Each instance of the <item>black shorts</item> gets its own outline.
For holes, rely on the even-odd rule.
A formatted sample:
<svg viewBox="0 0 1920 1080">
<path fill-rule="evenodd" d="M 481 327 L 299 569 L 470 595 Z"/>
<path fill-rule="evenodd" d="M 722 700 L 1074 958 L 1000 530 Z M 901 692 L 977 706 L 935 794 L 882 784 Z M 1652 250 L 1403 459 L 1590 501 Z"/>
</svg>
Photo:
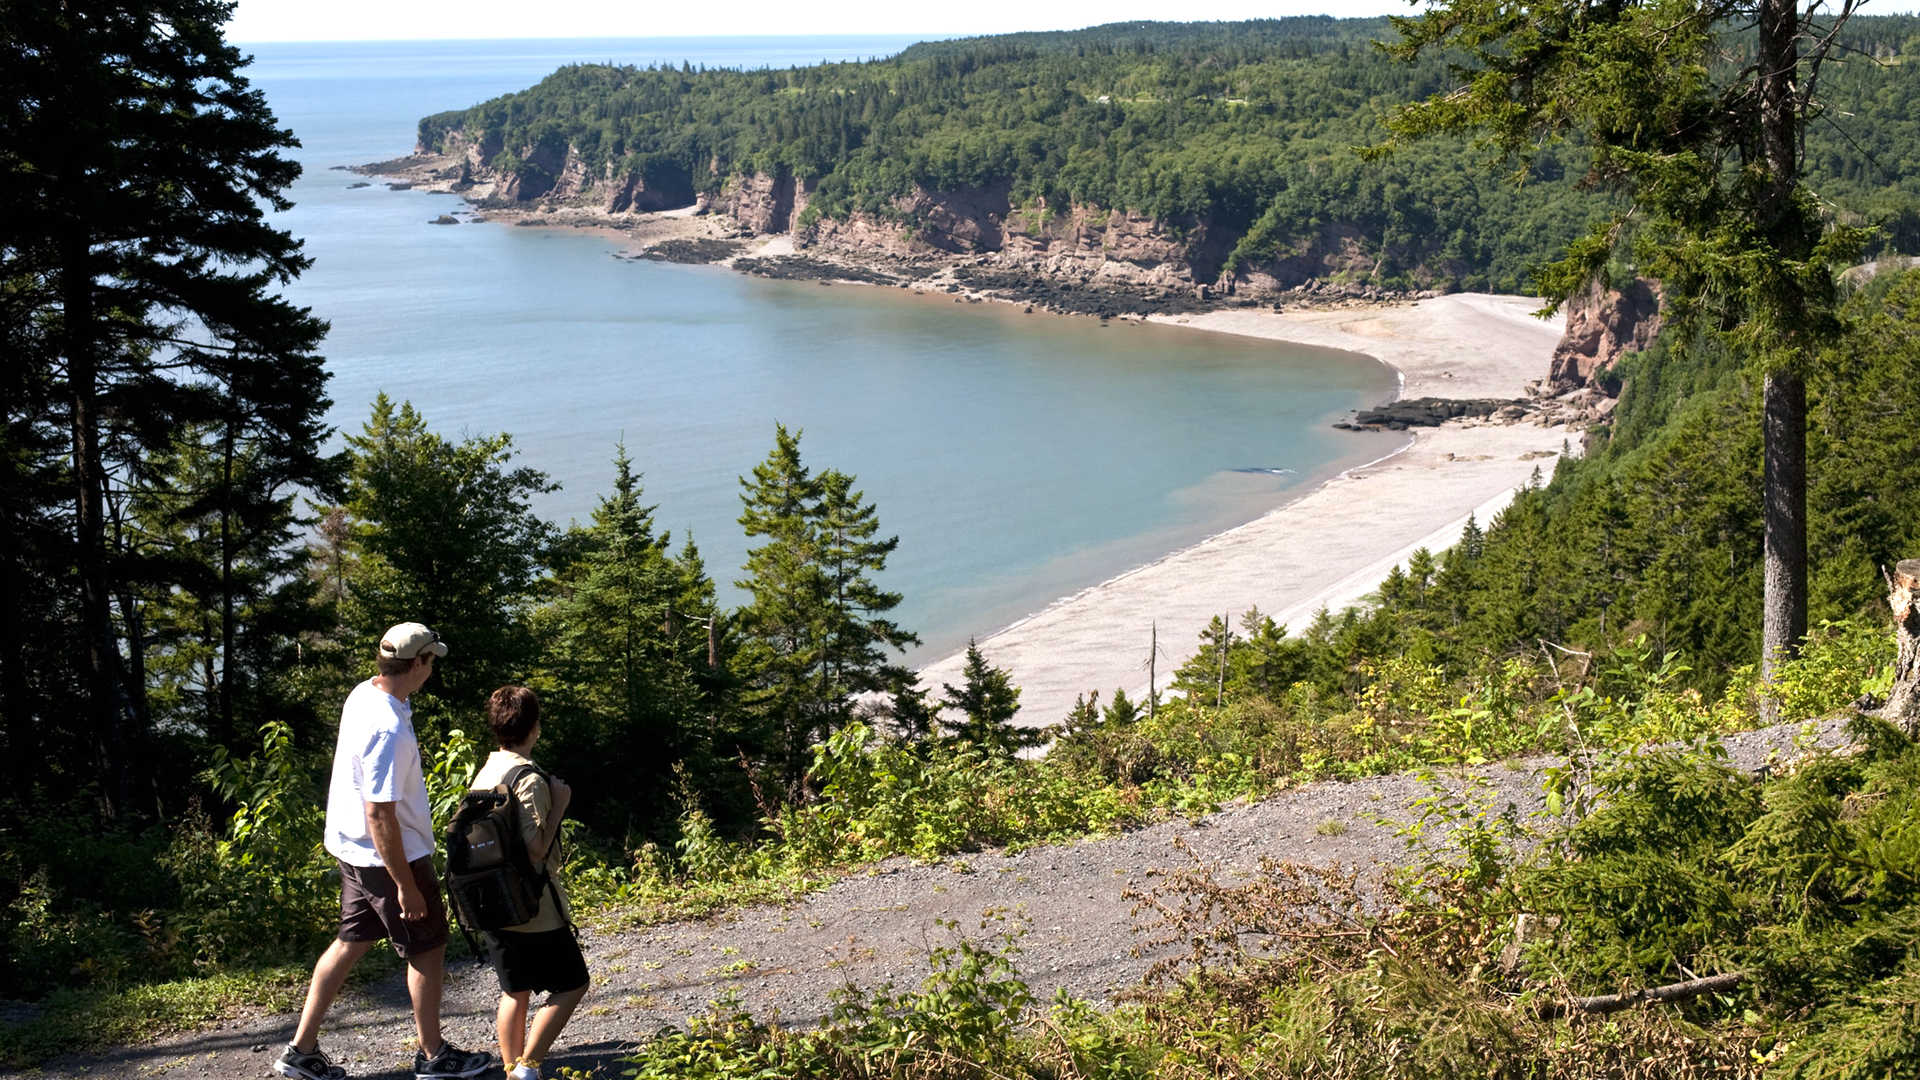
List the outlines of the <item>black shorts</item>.
<svg viewBox="0 0 1920 1080">
<path fill-rule="evenodd" d="M 402 958 L 424 953 L 445 945 L 449 935 L 448 918 L 430 856 L 409 863 L 411 877 L 428 904 L 426 918 L 412 922 L 402 919 L 397 886 L 384 866 L 361 867 L 339 862 L 342 879 L 341 916 L 337 939 L 347 942 L 367 942 L 388 939 Z"/>
<path fill-rule="evenodd" d="M 587 967 L 574 935 L 568 928 L 539 932 L 488 931 L 484 935 L 489 960 L 496 973 L 502 991 L 512 993 L 539 991 L 551 993 L 564 992 L 584 987 L 589 981 Z"/>
</svg>

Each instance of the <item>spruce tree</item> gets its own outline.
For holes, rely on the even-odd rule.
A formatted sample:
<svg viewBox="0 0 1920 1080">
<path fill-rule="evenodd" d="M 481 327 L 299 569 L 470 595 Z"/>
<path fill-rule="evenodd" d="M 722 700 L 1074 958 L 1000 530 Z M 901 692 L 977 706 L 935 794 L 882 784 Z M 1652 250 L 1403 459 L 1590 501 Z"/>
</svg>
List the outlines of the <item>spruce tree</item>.
<svg viewBox="0 0 1920 1080">
<path fill-rule="evenodd" d="M 1218 704 L 1222 670 L 1231 662 L 1234 641 L 1231 626 L 1226 617 L 1215 615 L 1201 632 L 1199 650 L 1176 670 L 1173 685 L 1191 701 L 1211 705 Z"/>
<path fill-rule="evenodd" d="M 746 681 L 742 700 L 759 722 L 757 743 L 772 762 L 789 795 L 797 798 L 813 740 L 834 726 L 838 702 L 822 694 L 826 660 L 826 611 L 830 584 L 822 566 L 813 520 L 821 487 L 799 457 L 798 435 L 777 424 L 775 445 L 767 460 L 755 466 L 751 482 L 741 478 L 743 511 L 739 520 L 748 537 L 763 540 L 749 550 L 743 569 L 748 576 L 735 584 L 749 593 L 750 601 L 739 613 L 742 634 L 741 669 Z"/>
<path fill-rule="evenodd" d="M 1046 738 L 1040 731 L 1014 726 L 1013 720 L 1019 709 L 1020 689 L 1012 685 L 1008 671 L 990 665 L 974 640 L 969 640 L 962 672 L 962 685 L 943 684 L 943 705 L 961 714 L 965 720 L 951 728 L 955 737 L 995 754 L 1009 756 L 1021 749 L 1038 745 Z"/>
<path fill-rule="evenodd" d="M 760 742 L 791 797 L 800 798 L 813 743 L 852 718 L 858 695 L 898 692 L 910 683 L 908 673 L 887 655 L 919 640 L 886 618 L 901 596 L 880 588 L 874 580 L 897 545 L 897 538 L 878 540 L 877 512 L 853 487 L 853 476 L 832 469 L 815 476 L 800 459 L 799 434 L 776 424 L 775 446 L 749 479 L 741 478 L 743 511 L 739 520 L 749 538 L 762 540 L 748 551 L 744 578 L 736 582 L 751 598 L 739 615 L 741 642 L 739 657 L 744 703 L 758 720 Z"/>
<path fill-rule="evenodd" d="M 916 745 L 926 744 L 937 733 L 941 704 L 928 698 L 929 691 L 918 685 L 917 678 L 900 686 L 892 695 L 889 710 L 895 733 L 903 740 Z"/>
<path fill-rule="evenodd" d="M 299 168 L 280 152 L 296 144 L 241 73 L 248 60 L 221 38 L 233 4 L 211 0 L 0 4 L 0 203 L 12 208 L 0 230 L 0 281 L 4 283 L 10 366 L 20 373 L 5 399 L 9 505 L 23 518 L 7 553 L 22 571 L 8 580 L 7 604 L 29 613 L 0 636 L 0 688 L 10 757 L 18 757 L 23 734 L 52 774 L 72 764 L 101 779 L 108 809 L 125 807 L 153 759 L 136 596 L 168 587 L 177 562 L 132 558 L 125 546 L 126 499 L 157 481 L 146 463 L 195 423 L 218 424 L 224 443 L 253 464 L 215 497 L 232 512 L 267 505 L 295 486 L 325 486 L 327 474 L 319 454 L 327 379 L 317 350 L 325 325 L 277 293 L 309 264 L 298 242 L 267 222 Z M 230 702 L 236 625 L 229 580 L 219 635 Z"/>
<path fill-rule="evenodd" d="M 329 738 L 312 722 L 317 710 L 288 688 L 285 675 L 298 664 L 301 636 L 325 628 L 307 569 L 309 553 L 298 541 L 299 530 L 312 522 L 295 512 L 295 494 L 288 486 L 257 474 L 273 465 L 270 451 L 235 438 L 228 424 L 190 424 L 169 451 L 153 455 L 147 463 L 155 481 L 127 499 L 124 551 L 165 572 L 150 574 L 145 589 L 123 593 L 120 603 L 121 624 L 128 629 L 127 654 L 143 668 L 155 722 L 175 729 L 196 728 L 235 755 L 257 750 L 257 719 L 268 717 L 288 718 L 315 743 Z"/>
<path fill-rule="evenodd" d="M 642 830 L 656 836 L 672 816 L 675 767 L 689 769 L 697 786 L 706 787 L 716 770 L 707 724 L 716 709 L 707 696 L 707 620 L 714 613 L 714 590 L 694 549 L 672 555 L 670 534 L 653 532 L 653 507 L 643 504 L 640 481 L 623 446 L 616 452 L 613 490 L 598 502 L 586 527 L 573 527 L 556 546 L 567 554 L 547 584 L 555 596 L 535 614 L 534 629 L 542 650 L 553 765 L 596 793 L 596 824 L 609 833 Z"/>
<path fill-rule="evenodd" d="M 1832 222 L 1804 178 L 1807 127 L 1822 110 L 1816 94 L 1824 63 L 1857 4 L 1790 0 L 1644 0 L 1599 4 L 1575 0 L 1435 0 L 1421 17 L 1394 19 L 1402 40 L 1390 50 L 1409 61 L 1426 51 L 1453 51 L 1459 84 L 1396 112 L 1389 125 L 1401 137 L 1474 130 L 1503 153 L 1528 161 L 1541 149 L 1571 135 L 1588 141 L 1593 152 L 1588 181 L 1626 193 L 1620 209 L 1539 274 L 1539 285 L 1555 302 L 1586 288 L 1622 253 L 1643 273 L 1662 281 L 1674 325 L 1718 331 L 1746 358 L 1762 380 L 1764 563 L 1762 670 L 1793 654 L 1807 628 L 1806 381 L 1820 343 L 1837 331 L 1835 274 L 1864 246 L 1867 231 Z"/>
<path fill-rule="evenodd" d="M 1122 727 L 1134 723 L 1140 719 L 1142 714 L 1141 706 L 1133 701 L 1125 692 L 1123 688 L 1116 688 L 1112 698 L 1102 711 L 1102 717 L 1107 726 Z M 1090 701 L 1089 708 L 1093 707 Z"/>
<path fill-rule="evenodd" d="M 403 620 L 420 621 L 442 634 L 453 652 L 427 689 L 461 708 L 476 710 L 497 685 L 523 676 L 537 653 L 527 621 L 552 539 L 552 527 L 531 511 L 531 498 L 558 489 L 542 471 L 512 464 L 516 455 L 510 435 L 476 435 L 454 444 L 432 431 L 410 403 L 395 405 L 383 392 L 359 435 L 348 435 L 348 475 L 344 507 L 351 521 L 353 555 L 348 563 L 341 631 L 349 657 L 365 657 L 386 627 Z"/>
<path fill-rule="evenodd" d="M 831 614 L 825 653 L 828 683 L 848 694 L 889 692 L 911 678 L 909 672 L 888 658 L 920 640 L 886 616 L 901 602 L 901 594 L 881 589 L 872 576 L 883 572 L 888 558 L 898 546 L 898 536 L 876 540 L 879 528 L 875 504 L 862 502 L 863 494 L 853 489 L 854 477 L 831 468 L 820 475 L 820 497 L 817 514 L 821 559 L 831 593 L 829 607 Z"/>
</svg>

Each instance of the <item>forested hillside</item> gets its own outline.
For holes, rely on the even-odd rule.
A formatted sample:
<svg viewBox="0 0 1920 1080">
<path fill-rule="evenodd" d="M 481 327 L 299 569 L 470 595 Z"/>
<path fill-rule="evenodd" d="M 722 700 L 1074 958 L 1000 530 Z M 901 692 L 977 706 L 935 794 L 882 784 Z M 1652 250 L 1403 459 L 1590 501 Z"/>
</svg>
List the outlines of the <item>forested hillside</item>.
<svg viewBox="0 0 1920 1080">
<path fill-rule="evenodd" d="M 756 72 L 592 66 L 566 67 L 528 90 L 420 121 L 420 148 L 459 152 L 514 181 L 518 198 L 545 194 L 569 168 L 599 197 L 633 178 L 677 204 L 738 189 L 754 178 L 797 177 L 804 205 L 794 225 L 804 238 L 818 219 L 867 218 L 931 236 L 934 247 L 955 245 L 924 193 L 962 193 L 997 209 L 1007 234 L 1045 235 L 1074 211 L 1137 214 L 1180 238 L 1193 281 L 1292 284 L 1317 275 L 1347 275 L 1387 286 L 1528 292 L 1530 268 L 1556 255 L 1598 214 L 1600 196 L 1580 184 L 1588 157 L 1578 144 L 1547 145 L 1521 176 L 1487 168 L 1491 153 L 1452 139 L 1420 144 L 1384 161 L 1363 162 L 1352 150 L 1383 141 L 1386 110 L 1451 85 L 1445 56 L 1398 64 L 1372 45 L 1392 35 L 1387 21 L 1313 18 L 1237 23 L 1125 23 L 1068 33 L 1023 34 L 918 45 L 889 60 Z M 1808 136 L 1811 184 L 1841 215 L 1880 226 L 1885 248 L 1920 252 L 1920 67 L 1907 62 L 1920 48 L 1920 18 L 1855 18 L 1846 25 L 1847 54 L 1828 67 L 1819 90 L 1827 111 Z M 991 249 L 996 239 L 967 236 L 964 242 Z M 1735 40 L 1729 63 L 1743 62 Z"/>
</svg>

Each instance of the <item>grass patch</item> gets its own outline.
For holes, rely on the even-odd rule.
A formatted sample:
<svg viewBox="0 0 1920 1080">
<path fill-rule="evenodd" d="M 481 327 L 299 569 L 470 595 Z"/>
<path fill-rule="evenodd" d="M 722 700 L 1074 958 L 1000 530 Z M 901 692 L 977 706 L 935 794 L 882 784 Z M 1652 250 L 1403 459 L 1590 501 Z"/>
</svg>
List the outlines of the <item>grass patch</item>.
<svg viewBox="0 0 1920 1080">
<path fill-rule="evenodd" d="M 113 1046 L 137 1044 L 165 1035 L 197 1030 L 252 1008 L 284 1013 L 298 1007 L 304 994 L 311 967 L 294 964 L 116 989 L 59 989 L 35 1007 L 32 1017 L 0 1026 L 0 1067 L 25 1069 L 58 1054 L 95 1051 Z M 381 964 L 363 965 L 372 978 Z"/>
</svg>

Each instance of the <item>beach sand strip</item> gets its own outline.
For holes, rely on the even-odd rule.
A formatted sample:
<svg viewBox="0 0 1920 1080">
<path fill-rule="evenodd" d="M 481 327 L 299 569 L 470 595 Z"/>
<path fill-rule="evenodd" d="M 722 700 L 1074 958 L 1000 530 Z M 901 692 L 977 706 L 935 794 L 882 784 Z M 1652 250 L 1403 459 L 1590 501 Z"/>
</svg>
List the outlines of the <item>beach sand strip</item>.
<svg viewBox="0 0 1920 1080">
<path fill-rule="evenodd" d="M 1173 670 L 1197 651 L 1201 632 L 1215 615 L 1239 616 L 1254 606 L 1298 631 L 1321 606 L 1337 610 L 1360 600 L 1419 546 L 1438 552 L 1455 543 L 1469 514 L 1485 525 L 1537 471 L 1548 478 L 1563 447 L 1578 447 L 1579 433 L 1564 427 L 1473 422 L 1419 430 L 1411 447 L 1378 462 L 1345 472 L 1266 515 L 1060 600 L 978 642 L 983 654 L 1021 689 L 1020 723 L 1037 726 L 1062 721 L 1078 696 L 1097 688 L 1104 702 L 1119 687 L 1138 700 L 1147 691 L 1149 644 L 1156 625 L 1160 650 L 1157 682 L 1164 690 Z M 1238 310 L 1158 319 L 1192 328 L 1364 352 L 1394 367 L 1402 375 L 1400 397 L 1524 397 L 1527 383 L 1545 377 L 1562 320 L 1534 318 L 1538 299 L 1458 294 L 1389 307 L 1277 312 Z M 942 683 L 960 684 L 964 654 L 956 654 L 920 669 L 921 683 L 938 695 Z"/>
</svg>

